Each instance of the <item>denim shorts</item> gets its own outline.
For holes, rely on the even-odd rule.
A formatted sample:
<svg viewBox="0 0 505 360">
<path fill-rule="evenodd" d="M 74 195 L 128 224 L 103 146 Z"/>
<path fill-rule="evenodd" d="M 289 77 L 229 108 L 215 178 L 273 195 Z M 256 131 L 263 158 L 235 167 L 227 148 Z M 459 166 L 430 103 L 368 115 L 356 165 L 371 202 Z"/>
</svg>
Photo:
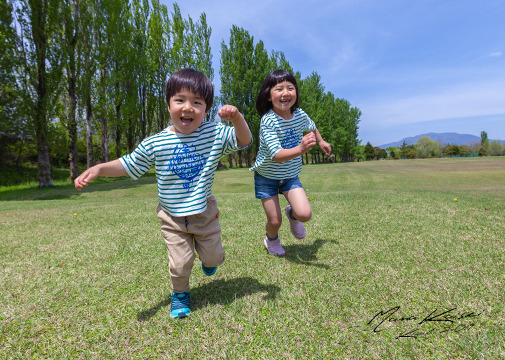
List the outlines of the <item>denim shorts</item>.
<svg viewBox="0 0 505 360">
<path fill-rule="evenodd" d="M 288 179 L 278 180 L 266 178 L 259 174 L 260 173 L 254 172 L 255 190 L 255 197 L 258 199 L 264 199 L 275 196 L 284 192 L 297 188 L 304 188 L 299 180 L 298 176 L 293 178 Z"/>
</svg>

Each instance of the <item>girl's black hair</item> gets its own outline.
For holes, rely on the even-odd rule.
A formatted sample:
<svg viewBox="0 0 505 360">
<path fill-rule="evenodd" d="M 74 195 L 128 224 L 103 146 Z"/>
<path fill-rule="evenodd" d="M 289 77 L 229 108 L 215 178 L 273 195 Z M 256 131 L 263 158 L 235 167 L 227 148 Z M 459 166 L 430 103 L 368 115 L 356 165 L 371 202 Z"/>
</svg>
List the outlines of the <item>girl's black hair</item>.
<svg viewBox="0 0 505 360">
<path fill-rule="evenodd" d="M 180 91 L 184 89 L 188 90 L 195 94 L 197 94 L 204 99 L 206 106 L 206 112 L 208 112 L 213 104 L 214 94 L 214 89 L 210 80 L 201 72 L 191 68 L 187 68 L 176 72 L 168 79 L 165 90 L 167 106 L 169 104 L 170 98 Z"/>
<path fill-rule="evenodd" d="M 273 87 L 278 84 L 285 81 L 291 82 L 295 86 L 296 92 L 296 101 L 290 109 L 292 114 L 298 107 L 299 101 L 299 91 L 296 79 L 293 74 L 286 70 L 278 69 L 280 70 L 275 70 L 269 73 L 262 85 L 262 86 L 256 99 L 256 109 L 260 116 L 261 117 L 267 113 L 273 107 L 272 102 L 268 99 L 271 97 L 270 92 Z"/>
</svg>

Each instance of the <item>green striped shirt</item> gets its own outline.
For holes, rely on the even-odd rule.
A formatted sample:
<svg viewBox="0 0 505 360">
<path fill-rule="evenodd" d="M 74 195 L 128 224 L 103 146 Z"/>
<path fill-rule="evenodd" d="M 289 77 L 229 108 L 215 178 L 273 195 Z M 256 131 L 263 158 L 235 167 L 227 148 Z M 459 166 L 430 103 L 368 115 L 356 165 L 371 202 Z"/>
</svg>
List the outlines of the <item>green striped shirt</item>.
<svg viewBox="0 0 505 360">
<path fill-rule="evenodd" d="M 315 124 L 302 109 L 296 109 L 291 119 L 287 120 L 281 117 L 271 110 L 262 117 L 260 124 L 260 145 L 255 164 L 248 170 L 255 171 L 267 178 L 278 180 L 293 178 L 297 176 L 301 173 L 302 157 L 300 156 L 285 162 L 277 163 L 273 159 L 280 150 L 292 148 L 298 146 L 301 142 L 304 130 L 316 130 Z"/>
<path fill-rule="evenodd" d="M 206 200 L 210 196 L 216 169 L 221 157 L 238 150 L 243 149 L 238 147 L 234 128 L 218 122 L 204 122 L 192 133 L 187 135 L 173 132 L 168 128 L 142 141 L 133 152 L 120 158 L 122 164 L 129 176 L 135 180 L 145 173 L 154 165 L 156 173 L 158 189 L 158 195 L 161 207 L 173 216 L 179 217 L 192 215 L 204 212 L 207 204 Z"/>
</svg>

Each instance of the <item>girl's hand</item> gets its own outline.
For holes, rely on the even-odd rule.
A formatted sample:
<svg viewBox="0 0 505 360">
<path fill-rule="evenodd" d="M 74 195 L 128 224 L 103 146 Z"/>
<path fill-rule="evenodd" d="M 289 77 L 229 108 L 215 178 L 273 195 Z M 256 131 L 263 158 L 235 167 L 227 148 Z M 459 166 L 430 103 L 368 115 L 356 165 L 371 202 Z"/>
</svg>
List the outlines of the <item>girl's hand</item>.
<svg viewBox="0 0 505 360">
<path fill-rule="evenodd" d="M 304 154 L 308 152 L 315 144 L 316 146 L 316 137 L 314 133 L 315 132 L 311 132 L 303 136 L 300 146 L 302 154 Z"/>
<path fill-rule="evenodd" d="M 233 123 L 238 120 L 239 120 L 243 119 L 242 115 L 235 106 L 229 105 L 224 105 L 219 109 L 218 114 L 222 119 L 230 121 Z"/>
<path fill-rule="evenodd" d="M 321 140 L 318 144 L 318 145 L 321 149 L 326 155 L 326 156 L 330 156 L 331 152 L 331 145 L 325 141 L 323 140 Z"/>
</svg>

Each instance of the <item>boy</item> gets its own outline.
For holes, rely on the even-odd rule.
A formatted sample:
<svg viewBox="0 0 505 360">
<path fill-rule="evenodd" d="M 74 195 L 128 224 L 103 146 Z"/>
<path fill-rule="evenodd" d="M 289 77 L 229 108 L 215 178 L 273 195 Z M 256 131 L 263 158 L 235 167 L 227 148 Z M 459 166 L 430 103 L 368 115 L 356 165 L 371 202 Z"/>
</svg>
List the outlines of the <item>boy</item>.
<svg viewBox="0 0 505 360">
<path fill-rule="evenodd" d="M 98 176 L 114 177 L 128 175 L 135 180 L 148 171 L 151 166 L 155 166 L 158 188 L 159 204 L 157 210 L 158 217 L 161 221 L 161 229 L 168 251 L 172 291 L 171 318 L 183 318 L 190 314 L 189 278 L 195 258 L 195 249 L 200 257 L 203 272 L 210 277 L 225 260 L 225 254 L 221 241 L 221 232 L 216 201 L 211 191 L 216 168 L 221 157 L 230 153 L 250 146 L 252 139 L 247 123 L 236 107 L 226 104 L 217 112 L 221 118 L 232 122 L 233 128 L 220 123 L 203 121 L 212 105 L 214 94 L 212 83 L 204 74 L 193 69 L 184 69 L 173 74 L 169 79 L 166 86 L 166 99 L 172 125 L 157 134 L 147 138 L 130 154 L 109 162 L 91 167 L 75 179 L 75 187 L 80 190 Z"/>
</svg>

